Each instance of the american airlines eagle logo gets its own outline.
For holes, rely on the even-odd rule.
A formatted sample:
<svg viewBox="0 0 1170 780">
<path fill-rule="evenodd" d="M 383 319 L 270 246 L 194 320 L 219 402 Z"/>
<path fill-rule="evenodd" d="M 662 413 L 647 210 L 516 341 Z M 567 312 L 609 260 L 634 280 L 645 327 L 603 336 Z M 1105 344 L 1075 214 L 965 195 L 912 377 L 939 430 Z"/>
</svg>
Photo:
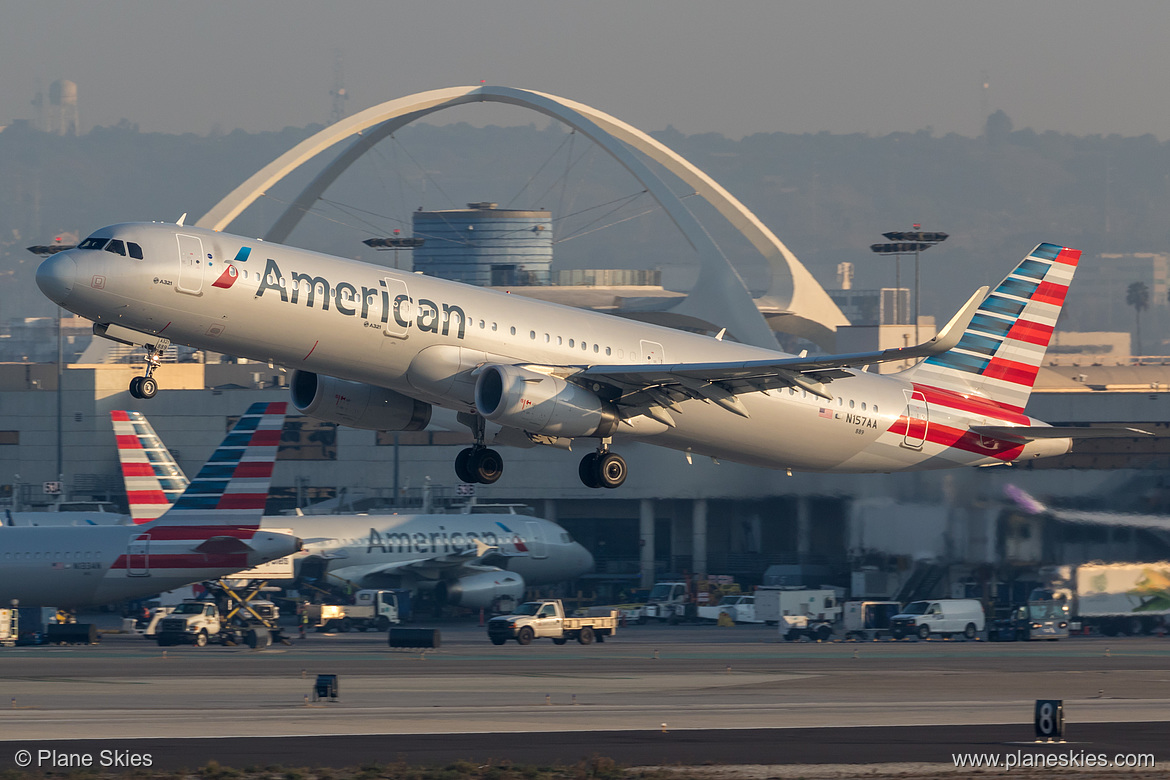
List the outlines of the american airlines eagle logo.
<svg viewBox="0 0 1170 780">
<path fill-rule="evenodd" d="M 239 275 L 237 270 L 234 265 L 229 264 L 212 286 L 217 288 L 228 289 L 234 284 Z"/>
</svg>

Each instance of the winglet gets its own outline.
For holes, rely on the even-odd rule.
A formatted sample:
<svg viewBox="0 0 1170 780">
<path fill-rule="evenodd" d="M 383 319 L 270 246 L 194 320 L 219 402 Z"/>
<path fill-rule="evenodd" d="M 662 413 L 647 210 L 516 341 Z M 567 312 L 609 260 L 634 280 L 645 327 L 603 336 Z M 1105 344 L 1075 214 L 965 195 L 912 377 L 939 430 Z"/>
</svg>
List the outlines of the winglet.
<svg viewBox="0 0 1170 780">
<path fill-rule="evenodd" d="M 977 290 L 942 329 L 930 340 L 920 346 L 929 349 L 928 354 L 937 354 L 948 351 L 958 344 L 982 302 L 986 297 L 989 290 L 989 286 L 982 286 Z"/>
</svg>

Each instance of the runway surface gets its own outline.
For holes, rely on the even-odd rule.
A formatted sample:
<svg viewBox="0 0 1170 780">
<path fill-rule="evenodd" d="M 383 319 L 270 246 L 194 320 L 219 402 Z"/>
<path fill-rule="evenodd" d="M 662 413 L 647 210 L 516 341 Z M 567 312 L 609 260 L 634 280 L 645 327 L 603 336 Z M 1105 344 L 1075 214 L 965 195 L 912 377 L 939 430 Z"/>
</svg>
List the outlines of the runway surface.
<svg viewBox="0 0 1170 780">
<path fill-rule="evenodd" d="M 598 754 L 626 763 L 836 763 L 949 760 L 952 752 L 1030 747 L 1035 699 L 1062 699 L 1074 749 L 1145 752 L 1170 760 L 1170 639 L 1145 638 L 999 644 L 980 642 L 783 643 L 769 627 L 629 627 L 604 644 L 555 646 L 541 639 L 529 647 L 489 645 L 484 630 L 473 624 L 442 625 L 443 647 L 427 655 L 390 650 L 383 634 L 317 635 L 272 649 L 170 647 L 164 651 L 142 637 L 107 635 L 100 646 L 1 649 L 0 708 L 0 766 L 11 766 L 17 750 L 62 750 L 97 755 L 103 750 L 151 753 L 153 767 L 196 767 L 213 758 L 225 765 L 347 765 L 369 761 L 445 762 L 457 758 L 569 763 Z M 337 702 L 311 702 L 312 683 L 318 673 L 338 674 L 341 692 Z"/>
</svg>

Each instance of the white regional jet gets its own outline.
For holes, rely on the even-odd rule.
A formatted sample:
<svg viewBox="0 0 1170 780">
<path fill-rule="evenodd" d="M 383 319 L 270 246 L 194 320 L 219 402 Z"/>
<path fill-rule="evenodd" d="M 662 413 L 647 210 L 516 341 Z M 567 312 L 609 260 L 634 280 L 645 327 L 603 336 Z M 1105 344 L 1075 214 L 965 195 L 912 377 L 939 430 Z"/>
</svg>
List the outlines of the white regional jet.
<svg viewBox="0 0 1170 780">
<path fill-rule="evenodd" d="M 363 588 L 404 587 L 428 592 L 437 602 L 477 609 L 494 608 L 498 602 L 522 600 L 526 585 L 552 584 L 571 580 L 593 569 L 593 556 L 560 526 L 547 520 L 516 514 L 370 514 L 366 515 L 293 516 L 264 517 L 262 527 L 285 528 L 304 541 L 304 549 L 292 558 L 298 577 L 320 579 L 326 576 Z M 142 412 L 116 410 L 111 412 L 131 515 L 136 523 L 147 523 L 166 510 L 187 479 Z"/>
<path fill-rule="evenodd" d="M 65 607 L 91 606 L 147 596 L 200 581 L 219 578 L 299 551 L 300 540 L 288 534 L 259 528 L 285 413 L 285 403 L 261 403 L 252 405 L 171 509 L 153 522 L 139 526 L 31 527 L 0 527 L 0 603 Z"/>
<path fill-rule="evenodd" d="M 691 453 L 771 468 L 831 472 L 887 472 L 998 464 L 1066 453 L 1085 429 L 1053 428 L 1023 412 L 1081 252 L 1050 244 L 1039 244 L 990 295 L 981 288 L 935 338 L 921 345 L 879 352 L 815 357 L 796 356 L 448 281 L 180 224 L 128 223 L 98 229 L 76 248 L 50 256 L 37 270 L 37 283 L 50 300 L 94 322 L 96 334 L 147 348 L 150 363 L 129 389 L 139 398 L 155 395 L 158 355 L 171 341 L 293 368 L 292 402 L 303 414 L 355 427 L 382 430 L 418 430 L 427 426 L 433 404 L 458 411 L 475 435 L 475 445 L 461 452 L 454 465 L 464 482 L 494 483 L 504 470 L 500 454 L 487 447 L 486 421 L 503 426 L 493 442 L 568 446 L 575 440 L 593 440 L 597 447 L 580 461 L 579 476 L 588 487 L 618 487 L 627 475 L 626 463 L 610 446 L 615 439 L 636 439 Z M 926 358 L 898 375 L 878 375 L 862 370 L 868 363 Z M 1086 435 L 1119 435 L 1095 428 Z"/>
</svg>

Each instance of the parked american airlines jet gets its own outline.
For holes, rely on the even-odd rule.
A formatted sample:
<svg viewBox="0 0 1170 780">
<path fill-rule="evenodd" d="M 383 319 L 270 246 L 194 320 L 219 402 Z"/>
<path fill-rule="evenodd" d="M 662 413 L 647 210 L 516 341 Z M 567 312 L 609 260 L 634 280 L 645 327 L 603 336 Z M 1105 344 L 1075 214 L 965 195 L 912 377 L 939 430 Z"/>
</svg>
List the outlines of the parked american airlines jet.
<svg viewBox="0 0 1170 780">
<path fill-rule="evenodd" d="M 1066 453 L 1083 429 L 1051 427 L 1023 413 L 1080 254 L 1053 244 L 1038 245 L 990 295 L 981 288 L 933 340 L 921 345 L 879 352 L 806 358 L 288 247 L 182 225 L 131 223 L 100 228 L 74 249 L 52 255 L 37 270 L 37 285 L 54 302 L 95 322 L 96 334 L 148 348 L 148 371 L 130 384 L 132 395 L 152 397 L 159 354 L 171 341 L 293 368 L 292 403 L 304 414 L 358 428 L 417 431 L 428 424 L 432 405 L 458 410 L 476 439 L 455 461 L 456 474 L 466 482 L 494 483 L 503 471 L 503 460 L 488 444 L 489 423 L 501 426 L 492 443 L 562 446 L 591 439 L 597 447 L 580 461 L 579 477 L 589 487 L 618 487 L 627 477 L 626 463 L 610 446 L 615 440 L 635 439 L 701 455 L 771 468 L 835 472 L 886 472 L 997 464 Z M 899 374 L 877 376 L 861 369 L 871 363 L 919 358 L 926 359 Z"/>
<path fill-rule="evenodd" d="M 264 517 L 262 526 L 286 529 L 304 541 L 304 549 L 292 558 L 297 576 L 348 582 L 359 588 L 405 587 L 430 593 L 438 602 L 473 608 L 492 608 L 502 599 L 521 600 L 526 585 L 552 584 L 571 580 L 593 569 L 593 556 L 555 522 L 518 514 L 470 514 L 383 514 Z M 186 487 L 185 476 L 144 415 L 138 411 L 111 411 L 131 515 L 137 524 L 151 521 L 168 508 L 174 493 Z"/>
<path fill-rule="evenodd" d="M 155 522 L 137 526 L 35 527 L 0 527 L 0 604 L 16 599 L 25 605 L 75 607 L 105 604 L 124 599 L 148 596 L 196 582 L 222 577 L 299 551 L 300 540 L 291 535 L 259 528 L 285 412 L 285 403 L 254 404 L 244 415 L 173 507 Z"/>
</svg>

